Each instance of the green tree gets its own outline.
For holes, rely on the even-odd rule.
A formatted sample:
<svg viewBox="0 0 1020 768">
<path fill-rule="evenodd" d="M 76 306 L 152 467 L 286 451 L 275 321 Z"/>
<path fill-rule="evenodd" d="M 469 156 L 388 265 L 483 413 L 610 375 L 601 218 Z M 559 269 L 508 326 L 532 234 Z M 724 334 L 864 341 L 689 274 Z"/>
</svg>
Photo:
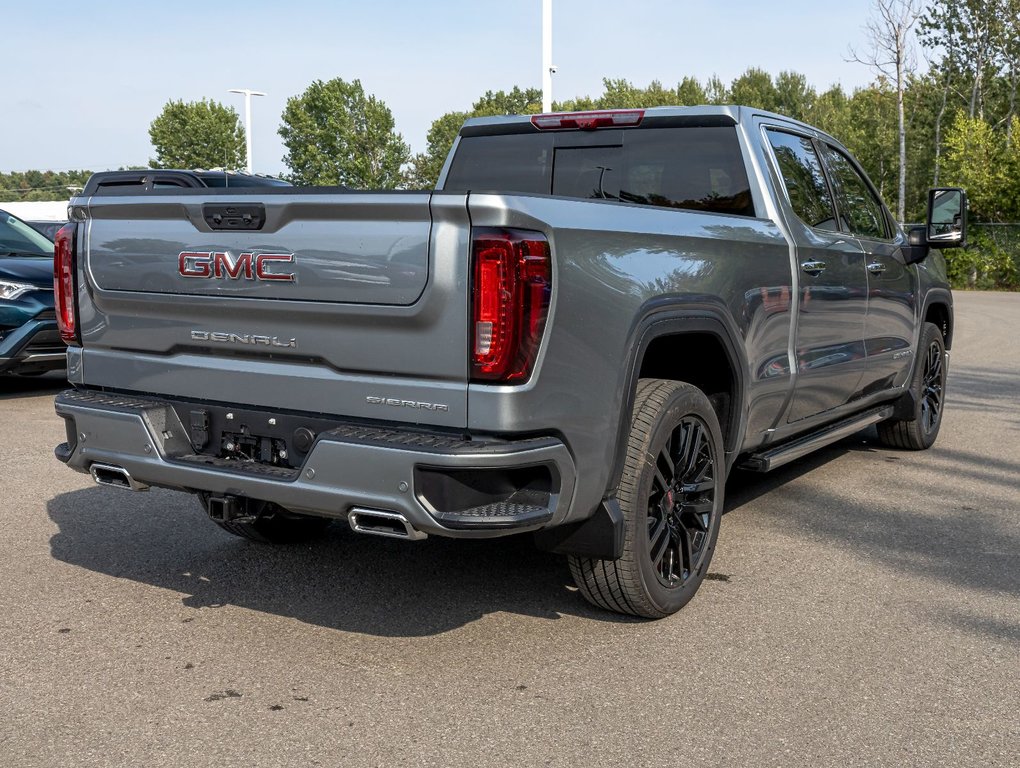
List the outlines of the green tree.
<svg viewBox="0 0 1020 768">
<path fill-rule="evenodd" d="M 965 83 L 969 92 L 966 97 L 969 117 L 984 117 L 988 81 L 1001 69 L 1008 45 L 1008 36 L 1016 33 L 1016 20 L 1010 16 L 1017 11 L 1011 0 L 935 0 L 927 8 L 920 20 L 919 34 L 923 45 L 940 51 L 965 73 Z"/>
<path fill-rule="evenodd" d="M 715 105 L 729 103 L 732 101 L 729 91 L 718 75 L 714 75 L 706 81 L 705 90 L 708 99 L 707 103 Z"/>
<path fill-rule="evenodd" d="M 246 166 L 245 132 L 234 109 L 213 101 L 204 99 L 198 102 L 169 101 L 149 126 L 149 135 L 157 156 L 148 163 L 153 168 L 217 168 L 237 169 Z"/>
<path fill-rule="evenodd" d="M 407 175 L 407 185 L 413 188 L 427 188 L 434 187 L 454 141 L 464 121 L 468 118 L 518 114 L 536 114 L 541 111 L 542 95 L 540 90 L 535 88 L 521 89 L 516 86 L 509 91 L 487 91 L 474 103 L 470 112 L 457 111 L 444 114 L 433 122 L 428 133 L 426 151 L 415 155 Z"/>
<path fill-rule="evenodd" d="M 775 112 L 779 111 L 780 106 L 779 95 L 776 89 L 771 76 L 762 69 L 751 67 L 733 81 L 729 90 L 732 103 Z"/>
<path fill-rule="evenodd" d="M 279 131 L 287 151 L 284 161 L 291 170 L 291 180 L 300 185 L 338 185 L 366 189 L 400 187 L 404 181 L 402 169 L 411 160 L 409 147 L 395 130 L 392 113 L 385 104 L 372 95 L 366 95 L 359 79 L 349 83 L 339 77 L 326 82 L 317 79 L 300 95 L 288 99 Z"/>
<path fill-rule="evenodd" d="M 488 91 L 473 104 L 470 116 L 491 116 L 525 114 L 536 114 L 541 111 L 542 101 L 542 94 L 540 89 L 532 88 L 524 89 L 514 86 L 509 92 L 503 91 Z"/>
<path fill-rule="evenodd" d="M 1016 175 L 1020 168 L 1020 153 L 1015 142 L 1007 149 L 1004 131 L 998 131 L 981 117 L 970 117 L 964 109 L 960 108 L 947 132 L 944 171 L 946 183 L 966 188 L 973 220 L 990 222 L 1016 221 L 1020 216 L 1020 178 Z M 948 273 L 954 285 L 983 288 L 1012 287 L 1017 285 L 1018 247 L 1015 238 L 1012 243 L 1002 241 L 995 228 L 974 227 L 971 245 L 968 249 L 947 252 Z"/>
<path fill-rule="evenodd" d="M 1007 153 L 1003 135 L 995 130 L 984 120 L 978 117 L 971 117 L 960 109 L 946 134 L 945 181 L 949 184 L 967 189 L 970 210 L 975 217 L 987 221 L 1005 221 L 1016 215 L 1009 188 L 1018 182 L 1008 176 L 1015 152 Z"/>
<path fill-rule="evenodd" d="M 851 59 L 868 66 L 877 74 L 888 78 L 895 83 L 898 115 L 898 159 L 897 218 L 902 222 L 905 216 L 907 165 L 905 95 L 907 79 L 914 69 L 914 60 L 911 42 L 911 32 L 921 15 L 920 0 L 875 0 L 874 9 L 877 16 L 870 19 L 865 28 L 869 38 L 869 49 L 862 53 L 850 49 Z"/>
<path fill-rule="evenodd" d="M 817 96 L 805 117 L 806 121 L 846 143 L 850 134 L 850 129 L 852 122 L 850 104 L 850 99 L 840 85 L 833 85 L 830 89 Z"/>
<path fill-rule="evenodd" d="M 69 198 L 73 191 L 82 188 L 92 172 L 86 170 L 62 172 L 32 170 L 22 172 L 0 173 L 0 202 L 23 202 L 65 200 Z"/>
<path fill-rule="evenodd" d="M 434 120 L 427 135 L 426 151 L 415 155 L 412 160 L 411 167 L 407 175 L 407 184 L 410 188 L 423 189 L 434 187 L 438 179 L 448 154 L 464 121 L 472 114 L 465 112 L 449 112 Z"/>
<path fill-rule="evenodd" d="M 775 79 L 774 87 L 776 100 L 776 110 L 780 113 L 798 120 L 806 120 L 813 108 L 817 97 L 815 89 L 808 84 L 805 75 L 788 71 L 782 71 Z"/>
<path fill-rule="evenodd" d="M 677 104 L 681 106 L 692 106 L 701 105 L 709 103 L 709 98 L 705 89 L 695 77 L 686 76 L 680 83 L 677 88 Z"/>
<path fill-rule="evenodd" d="M 856 89 L 850 99 L 850 123 L 847 135 L 840 138 L 862 165 L 884 200 L 894 211 L 898 206 L 896 195 L 899 172 L 897 144 L 897 100 L 896 91 L 886 79 L 880 78 L 868 88 Z"/>
</svg>

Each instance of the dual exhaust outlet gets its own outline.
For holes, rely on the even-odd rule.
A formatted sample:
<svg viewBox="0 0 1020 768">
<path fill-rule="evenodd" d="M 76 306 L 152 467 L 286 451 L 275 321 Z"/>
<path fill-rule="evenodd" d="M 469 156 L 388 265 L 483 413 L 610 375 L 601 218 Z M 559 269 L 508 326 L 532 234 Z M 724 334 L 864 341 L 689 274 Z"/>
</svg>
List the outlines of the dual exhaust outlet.
<svg viewBox="0 0 1020 768">
<path fill-rule="evenodd" d="M 396 538 L 408 540 L 421 540 L 427 538 L 427 534 L 414 528 L 404 515 L 394 512 L 357 508 L 353 508 L 348 515 L 348 521 L 351 527 L 355 532 L 392 538 Z"/>
<path fill-rule="evenodd" d="M 90 468 L 90 473 L 96 484 L 134 491 L 148 491 L 150 486 L 134 479 L 126 469 L 113 465 L 93 463 Z"/>
<path fill-rule="evenodd" d="M 396 512 L 360 508 L 354 507 L 347 516 L 350 527 L 356 532 L 371 535 L 409 540 L 421 540 L 427 538 L 427 534 L 414 528 L 404 515 Z M 134 479 L 125 468 L 113 465 L 93 463 L 90 468 L 90 473 L 96 484 L 133 491 L 148 491 L 150 486 Z M 236 497 L 213 497 L 209 499 L 208 509 L 211 516 L 226 519 L 234 505 Z"/>
</svg>

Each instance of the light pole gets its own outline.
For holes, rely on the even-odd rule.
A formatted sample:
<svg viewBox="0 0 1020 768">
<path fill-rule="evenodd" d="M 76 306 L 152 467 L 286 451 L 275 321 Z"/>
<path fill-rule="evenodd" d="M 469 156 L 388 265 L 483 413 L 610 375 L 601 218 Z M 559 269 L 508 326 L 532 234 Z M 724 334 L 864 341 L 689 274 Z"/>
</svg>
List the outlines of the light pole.
<svg viewBox="0 0 1020 768">
<path fill-rule="evenodd" d="M 552 63 L 552 0 L 542 0 L 542 86 L 543 112 L 547 113 L 551 111 L 552 95 L 552 76 L 556 71 L 556 67 Z"/>
<path fill-rule="evenodd" d="M 246 150 L 247 174 L 253 174 L 252 146 L 251 117 L 251 96 L 265 96 L 265 93 L 256 91 L 249 89 L 229 89 L 229 92 L 241 94 L 245 95 L 245 116 Z"/>
</svg>

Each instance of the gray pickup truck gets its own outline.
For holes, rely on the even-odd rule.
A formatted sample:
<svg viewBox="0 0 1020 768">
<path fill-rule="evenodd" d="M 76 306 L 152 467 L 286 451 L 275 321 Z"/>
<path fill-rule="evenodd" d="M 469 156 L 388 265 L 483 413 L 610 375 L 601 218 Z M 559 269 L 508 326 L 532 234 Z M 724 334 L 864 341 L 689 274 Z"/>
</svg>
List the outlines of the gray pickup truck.
<svg viewBox="0 0 1020 768">
<path fill-rule="evenodd" d="M 960 246 L 965 242 L 965 196 L 961 190 L 932 190 L 927 225 L 903 233 L 853 158 L 835 139 L 799 122 L 743 107 L 697 107 L 474 119 L 464 124 L 435 191 L 367 193 L 325 188 L 179 189 L 75 197 L 56 245 L 57 307 L 73 387 L 55 399 L 68 439 L 55 450 L 59 460 L 103 484 L 138 491 L 155 486 L 194 493 L 214 522 L 232 533 L 266 542 L 290 542 L 344 519 L 356 532 L 414 540 L 431 535 L 468 538 L 532 532 L 538 547 L 565 554 L 582 595 L 603 608 L 646 617 L 666 617 L 689 601 L 705 576 L 718 536 L 727 472 L 736 465 L 766 471 L 874 423 L 884 444 L 911 449 L 928 448 L 939 430 L 954 315 L 942 257 L 929 249 Z"/>
</svg>

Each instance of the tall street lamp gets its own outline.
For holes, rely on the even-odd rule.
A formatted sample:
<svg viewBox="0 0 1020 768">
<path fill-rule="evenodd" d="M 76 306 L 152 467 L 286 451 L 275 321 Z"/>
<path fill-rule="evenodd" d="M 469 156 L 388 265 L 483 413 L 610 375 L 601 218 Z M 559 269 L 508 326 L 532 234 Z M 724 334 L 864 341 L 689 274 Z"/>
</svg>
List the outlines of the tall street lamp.
<svg viewBox="0 0 1020 768">
<path fill-rule="evenodd" d="M 241 94 L 245 95 L 245 120 L 247 173 L 253 174 L 252 143 L 251 118 L 251 96 L 265 96 L 265 93 L 256 91 L 249 89 L 229 89 L 229 92 Z"/>
<path fill-rule="evenodd" d="M 552 75 L 557 72 L 557 68 L 552 62 L 552 0 L 542 0 L 542 111 L 546 113 L 550 112 L 552 107 Z"/>
</svg>

